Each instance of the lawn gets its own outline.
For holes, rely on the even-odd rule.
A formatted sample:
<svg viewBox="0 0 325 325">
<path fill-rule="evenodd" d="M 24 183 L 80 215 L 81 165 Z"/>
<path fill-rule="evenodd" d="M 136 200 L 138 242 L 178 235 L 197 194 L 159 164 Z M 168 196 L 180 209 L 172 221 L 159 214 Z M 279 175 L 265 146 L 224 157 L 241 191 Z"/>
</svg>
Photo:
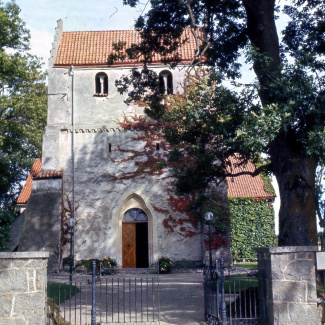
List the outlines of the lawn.
<svg viewBox="0 0 325 325">
<path fill-rule="evenodd" d="M 56 304 L 60 304 L 74 296 L 79 292 L 79 290 L 76 286 L 67 284 L 59 283 L 48 282 L 47 294 L 48 298 L 54 298 L 55 305 Z"/>
<path fill-rule="evenodd" d="M 233 275 L 228 278 L 225 278 L 224 286 L 225 290 L 225 293 L 240 293 L 247 289 L 251 287 L 254 288 L 254 287 L 258 287 L 258 278 L 256 277 L 247 277 L 240 275 Z M 208 286 L 216 290 L 216 280 L 208 280 L 207 283 Z M 219 290 L 221 293 L 221 279 L 218 279 Z"/>
<path fill-rule="evenodd" d="M 257 270 L 258 268 L 258 263 L 256 262 L 248 262 L 244 263 L 238 263 L 234 264 L 234 266 L 246 268 L 250 270 Z"/>
</svg>

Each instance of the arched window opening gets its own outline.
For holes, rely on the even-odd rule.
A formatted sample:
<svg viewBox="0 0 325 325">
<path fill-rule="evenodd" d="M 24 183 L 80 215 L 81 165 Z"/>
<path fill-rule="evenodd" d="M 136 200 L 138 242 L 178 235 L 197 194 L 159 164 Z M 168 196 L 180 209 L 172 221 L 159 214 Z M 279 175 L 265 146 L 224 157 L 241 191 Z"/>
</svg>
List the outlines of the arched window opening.
<svg viewBox="0 0 325 325">
<path fill-rule="evenodd" d="M 95 96 L 103 97 L 108 95 L 108 78 L 106 74 L 107 73 L 100 72 L 102 73 L 98 73 L 95 78 L 95 85 L 96 87 L 95 92 Z"/>
<path fill-rule="evenodd" d="M 123 219 L 123 221 L 148 221 L 148 218 L 144 211 L 140 209 L 136 208 L 132 208 L 125 212 Z"/>
<path fill-rule="evenodd" d="M 164 70 L 166 71 L 162 71 L 159 75 L 159 84 L 160 88 L 165 95 L 168 95 L 173 94 L 173 79 L 172 75 L 170 71 Z"/>
</svg>

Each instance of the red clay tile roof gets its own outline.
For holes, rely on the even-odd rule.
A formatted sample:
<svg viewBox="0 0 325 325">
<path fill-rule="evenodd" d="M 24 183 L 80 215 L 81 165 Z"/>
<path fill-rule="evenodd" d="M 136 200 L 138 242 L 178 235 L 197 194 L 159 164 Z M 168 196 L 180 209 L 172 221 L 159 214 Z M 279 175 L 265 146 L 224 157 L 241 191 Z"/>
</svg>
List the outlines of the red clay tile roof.
<svg viewBox="0 0 325 325">
<path fill-rule="evenodd" d="M 36 158 L 30 172 L 25 184 L 17 200 L 17 204 L 26 204 L 31 194 L 33 182 L 34 179 L 58 178 L 62 178 L 62 171 L 42 171 L 42 162 L 40 158 Z"/>
<path fill-rule="evenodd" d="M 37 158 L 36 158 L 31 169 L 25 184 L 17 200 L 17 204 L 25 204 L 29 198 L 31 194 L 32 187 L 33 181 L 33 176 L 34 176 L 41 171 L 42 167 L 42 164 L 41 159 Z"/>
<path fill-rule="evenodd" d="M 226 177 L 228 188 L 228 197 L 252 197 L 269 198 L 273 198 L 276 196 L 271 195 L 264 190 L 264 181 L 260 175 L 253 177 L 249 175 L 243 175 L 235 177 Z M 249 161 L 246 166 L 242 166 L 233 168 L 232 173 L 238 173 L 244 171 L 254 172 L 256 168 L 255 167 L 252 162 Z M 236 163 L 234 158 L 231 159 L 232 164 Z"/>
<path fill-rule="evenodd" d="M 60 171 L 42 171 L 38 173 L 38 174 L 33 177 L 34 180 L 44 179 L 53 178 L 61 178 L 62 176 L 62 170 L 58 170 Z"/>
<path fill-rule="evenodd" d="M 81 66 L 85 67 L 90 66 L 107 66 L 107 62 L 109 54 L 113 53 L 113 43 L 126 42 L 126 48 L 130 47 L 132 43 L 135 44 L 139 43 L 140 39 L 139 31 L 131 30 L 115 30 L 111 31 L 62 32 L 62 34 L 54 67 L 60 67 Z M 182 38 L 187 40 L 186 43 L 181 46 L 178 52 L 183 62 L 188 62 L 192 60 L 196 48 L 195 44 L 195 40 L 189 28 L 184 30 Z M 131 60 L 127 59 L 123 62 L 116 62 L 113 66 L 123 66 L 133 64 L 141 64 L 137 59 Z M 153 63 L 161 63 L 162 57 L 157 54 L 154 57 Z"/>
</svg>

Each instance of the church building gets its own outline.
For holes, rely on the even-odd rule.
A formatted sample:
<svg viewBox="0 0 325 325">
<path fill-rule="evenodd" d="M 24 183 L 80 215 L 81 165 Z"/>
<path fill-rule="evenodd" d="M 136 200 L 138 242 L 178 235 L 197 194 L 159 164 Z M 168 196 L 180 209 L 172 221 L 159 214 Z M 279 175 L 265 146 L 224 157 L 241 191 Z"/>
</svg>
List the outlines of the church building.
<svg viewBox="0 0 325 325">
<path fill-rule="evenodd" d="M 136 61 L 126 61 L 107 66 L 108 55 L 113 52 L 113 43 L 124 42 L 128 46 L 139 41 L 139 33 L 131 30 L 83 32 L 62 32 L 62 21 L 58 21 L 51 57 L 49 61 L 47 125 L 43 140 L 43 149 L 40 172 L 34 175 L 32 191 L 25 212 L 25 219 L 19 246 L 19 251 L 46 250 L 51 252 L 50 264 L 54 265 L 69 253 L 69 230 L 66 223 L 69 217 L 75 218 L 74 244 L 75 260 L 110 257 L 115 258 L 121 267 L 147 267 L 158 261 L 159 256 L 167 256 L 175 261 L 201 264 L 205 253 L 202 224 L 192 220 L 183 209 L 186 202 L 179 201 L 170 190 L 171 178 L 168 171 L 157 174 L 139 170 L 139 164 L 151 158 L 166 155 L 162 137 L 149 144 L 142 131 L 124 129 L 119 122 L 126 116 L 134 114 L 143 115 L 143 109 L 123 103 L 127 96 L 118 93 L 115 81 L 141 63 Z M 151 67 L 164 83 L 167 94 L 173 94 L 184 79 L 184 69 L 180 68 L 171 70 L 161 62 L 161 58 L 157 55 Z M 183 67 L 190 63 L 195 50 L 195 41 L 188 30 L 188 41 L 180 48 Z M 226 186 L 222 190 L 226 198 Z"/>
<path fill-rule="evenodd" d="M 167 153 L 163 137 L 157 132 L 153 141 L 148 141 L 145 131 L 124 128 L 121 122 L 126 117 L 143 115 L 143 108 L 125 104 L 126 95 L 120 95 L 114 81 L 142 64 L 135 60 L 118 61 L 112 65 L 107 64 L 108 56 L 113 52 L 113 43 L 125 42 L 127 47 L 139 41 L 139 33 L 131 30 L 113 31 L 62 32 L 62 20 L 59 19 L 49 62 L 47 125 L 43 139 L 42 159 L 37 159 L 18 201 L 24 208 L 18 251 L 33 251 L 44 250 L 50 252 L 49 268 L 53 270 L 60 269 L 63 258 L 70 256 L 70 229 L 67 221 L 73 217 L 75 223 L 72 234 L 72 240 L 74 260 L 114 258 L 120 267 L 149 267 L 165 256 L 182 265 L 201 265 L 207 257 L 206 244 L 207 229 L 203 223 L 186 211 L 190 198 L 176 196 L 171 189 L 171 173 L 163 168 L 153 172 L 148 163 L 165 158 Z M 178 68 L 172 69 L 162 63 L 162 58 L 156 55 L 150 67 L 156 72 L 164 86 L 166 93 L 173 94 L 184 80 L 186 67 L 191 61 L 195 52 L 195 41 L 189 30 L 185 30 L 186 41 L 179 50 L 182 61 Z M 216 193 L 227 211 L 227 186 L 224 182 Z M 225 246 L 225 255 L 230 256 L 230 248 Z"/>
</svg>

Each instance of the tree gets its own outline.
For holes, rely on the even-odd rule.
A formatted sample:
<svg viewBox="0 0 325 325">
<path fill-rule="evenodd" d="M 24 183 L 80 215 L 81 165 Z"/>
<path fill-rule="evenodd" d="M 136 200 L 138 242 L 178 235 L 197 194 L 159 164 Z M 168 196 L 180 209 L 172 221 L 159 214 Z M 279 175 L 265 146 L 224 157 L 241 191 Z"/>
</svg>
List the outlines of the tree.
<svg viewBox="0 0 325 325">
<path fill-rule="evenodd" d="M 29 44 L 29 33 L 19 15 L 19 7 L 13 2 L 4 4 L 0 2 L 0 118 L 0 250 L 4 250 L 4 244 L 7 239 L 12 218 L 16 215 L 15 202 L 21 186 L 21 182 L 26 179 L 27 174 L 35 158 L 40 156 L 42 136 L 46 122 L 46 103 L 47 99 L 44 73 L 41 70 L 41 64 L 37 58 L 28 54 Z"/>
<path fill-rule="evenodd" d="M 317 241 L 316 218 L 315 174 L 317 165 L 324 161 L 324 129 L 325 123 L 324 108 L 325 94 L 324 90 L 325 14 L 325 3 L 321 0 L 293 0 L 284 7 L 284 13 L 288 15 L 289 21 L 280 40 L 275 25 L 276 16 L 279 9 L 275 4 L 275 0 L 203 0 L 199 1 L 185 0 L 152 0 L 149 12 L 137 20 L 135 26 L 142 36 L 141 44 L 134 44 L 126 51 L 129 56 L 142 58 L 144 65 L 143 70 L 116 82 L 121 92 L 127 90 L 130 83 L 138 89 L 131 100 L 145 99 L 148 103 L 147 112 L 156 118 L 163 118 L 164 110 L 159 107 L 158 115 L 155 104 L 150 109 L 150 97 L 154 89 L 150 87 L 150 96 L 147 96 L 148 68 L 154 53 L 160 53 L 174 66 L 179 63 L 179 57 L 175 54 L 182 41 L 181 35 L 185 27 L 190 28 L 197 42 L 197 48 L 192 63 L 209 65 L 224 77 L 236 81 L 240 74 L 238 59 L 243 52 L 258 78 L 254 85 L 245 85 L 236 101 L 240 104 L 233 112 L 237 119 L 233 119 L 234 124 L 227 125 L 232 141 L 228 141 L 229 151 L 240 149 L 240 162 L 256 157 L 256 153 L 265 153 L 269 160 L 259 169 L 274 173 L 279 185 L 281 204 L 279 215 L 279 245 L 315 245 Z M 216 155 L 205 150 L 199 153 L 204 156 L 204 172 L 214 165 Z M 210 176 L 201 171 L 201 175 L 196 175 L 205 185 Z M 124 0 L 124 4 L 134 6 L 138 5 L 139 0 Z M 221 135 L 226 139 L 228 129 L 225 129 Z M 192 128 L 188 123 L 187 132 Z"/>
</svg>

